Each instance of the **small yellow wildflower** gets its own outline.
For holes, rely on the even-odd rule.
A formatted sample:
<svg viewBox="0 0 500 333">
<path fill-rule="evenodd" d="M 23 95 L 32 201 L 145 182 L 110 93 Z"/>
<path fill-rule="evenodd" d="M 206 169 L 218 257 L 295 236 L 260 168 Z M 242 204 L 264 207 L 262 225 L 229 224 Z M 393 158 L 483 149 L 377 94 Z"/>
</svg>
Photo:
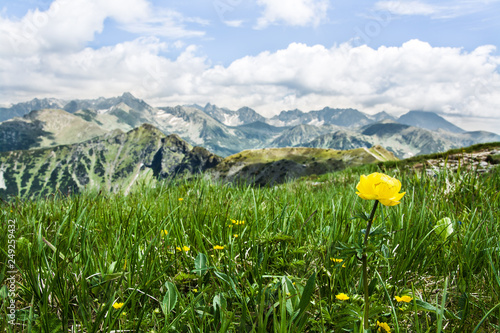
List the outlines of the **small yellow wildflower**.
<svg viewBox="0 0 500 333">
<path fill-rule="evenodd" d="M 346 268 L 346 264 L 344 262 L 342 265 L 342 268 Z"/>
<path fill-rule="evenodd" d="M 191 249 L 187 246 L 183 246 L 182 248 L 180 247 L 176 247 L 176 250 L 181 251 L 182 251 L 186 252 L 190 250 Z"/>
<path fill-rule="evenodd" d="M 198 291 L 198 289 L 195 288 L 191 290 L 194 292 L 195 293 L 199 292 Z"/>
<path fill-rule="evenodd" d="M 384 322 L 381 322 L 377 321 L 378 331 L 379 332 L 386 333 L 390 333 L 391 331 L 391 330 L 388 324 Z"/>
<path fill-rule="evenodd" d="M 216 250 L 223 250 L 224 248 L 224 246 L 217 245 L 213 247 L 215 251 Z"/>
<path fill-rule="evenodd" d="M 124 303 L 117 303 L 115 302 L 112 306 L 114 307 L 112 308 L 119 309 L 122 307 L 123 307 Z"/>
<path fill-rule="evenodd" d="M 245 224 L 245 221 L 241 220 L 237 220 L 231 219 L 231 223 L 233 223 L 235 225 L 241 225 Z"/>
<path fill-rule="evenodd" d="M 166 230 L 161 230 L 161 232 L 160 232 L 162 236 L 166 236 L 168 233 L 168 231 Z"/>
<path fill-rule="evenodd" d="M 343 259 L 330 258 L 331 261 L 335 263 L 339 263 L 343 262 Z"/>
<path fill-rule="evenodd" d="M 398 297 L 400 296 L 395 296 L 396 301 L 399 302 L 403 302 L 407 303 L 411 302 L 413 298 L 409 296 L 405 295 L 406 296 Z"/>
<path fill-rule="evenodd" d="M 238 237 L 238 234 L 233 234 L 233 237 L 236 238 Z"/>
<path fill-rule="evenodd" d="M 121 312 L 123 313 L 120 315 L 125 316 L 128 314 L 126 312 Z"/>
<path fill-rule="evenodd" d="M 348 300 L 349 300 L 349 295 L 348 297 L 345 293 L 341 293 L 337 295 L 336 294 L 336 299 L 343 301 Z"/>
<path fill-rule="evenodd" d="M 182 201 L 183 201 L 183 198 L 180 198 L 177 200 Z"/>
</svg>

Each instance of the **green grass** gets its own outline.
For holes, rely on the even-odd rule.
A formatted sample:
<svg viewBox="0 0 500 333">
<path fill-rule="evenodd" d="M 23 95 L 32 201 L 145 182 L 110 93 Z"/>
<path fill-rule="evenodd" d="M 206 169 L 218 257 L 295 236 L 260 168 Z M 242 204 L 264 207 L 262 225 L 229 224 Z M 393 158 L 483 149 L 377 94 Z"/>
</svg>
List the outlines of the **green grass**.
<svg viewBox="0 0 500 333">
<path fill-rule="evenodd" d="M 302 180 L 270 188 L 221 185 L 202 178 L 166 183 L 153 189 L 145 183 L 127 195 L 88 192 L 75 196 L 58 195 L 31 201 L 1 202 L 0 264 L 0 330 L 10 332 L 108 332 L 112 331 L 167 332 L 358 332 L 363 316 L 363 287 L 361 283 L 361 263 L 355 256 L 355 246 L 363 236 L 364 222 L 355 216 L 369 212 L 373 203 L 359 198 L 354 192 L 360 174 L 378 171 L 376 164 L 322 176 L 320 184 Z M 378 236 L 381 241 L 370 258 L 371 328 L 375 333 L 377 321 L 388 323 L 393 332 L 489 332 L 499 330 L 500 309 L 500 253 L 498 238 L 500 226 L 500 167 L 489 173 L 443 172 L 434 177 L 394 170 L 385 172 L 401 180 L 406 195 L 398 206 L 378 208 L 373 229 L 387 232 Z M 16 280 L 16 325 L 9 325 L 8 277 Z M 444 217 L 451 218 L 454 230 L 448 238 L 435 233 L 436 222 Z M 16 240 L 14 273 L 7 267 L 9 234 Z M 412 295 L 411 303 L 397 303 L 394 297 Z M 340 292 L 351 297 L 346 302 L 335 299 Z M 9 233 L 8 220 L 15 220 L 16 230 Z M 112 308 L 113 303 L 125 303 L 121 309 Z M 223 250 L 214 250 L 215 245 L 224 246 Z M 329 258 L 344 259 L 337 263 Z"/>
</svg>

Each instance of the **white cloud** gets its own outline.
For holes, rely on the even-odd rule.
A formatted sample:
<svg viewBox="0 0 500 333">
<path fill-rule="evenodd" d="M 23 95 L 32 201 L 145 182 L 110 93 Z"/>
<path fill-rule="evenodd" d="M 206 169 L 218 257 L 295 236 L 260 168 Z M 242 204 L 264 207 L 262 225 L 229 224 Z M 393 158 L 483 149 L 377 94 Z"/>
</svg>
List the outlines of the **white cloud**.
<svg viewBox="0 0 500 333">
<path fill-rule="evenodd" d="M 199 37 L 204 35 L 204 31 L 189 30 L 185 28 L 185 23 L 194 23 L 205 26 L 208 22 L 195 18 L 184 17 L 175 11 L 153 8 L 147 0 L 109 0 L 105 1 L 93 0 L 54 0 L 47 11 L 34 10 L 28 12 L 21 20 L 12 20 L 0 15 L 0 56 L 5 55 L 25 56 L 39 52 L 73 52 L 78 50 L 94 39 L 95 34 L 102 32 L 105 20 L 110 18 L 116 21 L 122 29 L 135 33 L 174 38 Z"/>
<path fill-rule="evenodd" d="M 86 48 L 80 51 L 69 54 L 48 54 L 42 57 L 38 56 L 33 56 L 8 60 L 0 57 L 0 65 L 9 65 L 1 70 L 3 77 L 8 78 L 0 83 L 0 100 L 15 99 L 19 101 L 31 99 L 33 95 L 44 97 L 54 96 L 67 99 L 77 98 L 91 98 L 104 95 L 109 96 L 119 95 L 125 91 L 131 91 L 139 96 L 152 97 L 156 96 L 160 93 L 168 95 L 183 95 L 190 94 L 196 77 L 206 69 L 205 59 L 194 55 L 195 47 L 187 47 L 176 60 L 170 60 L 160 56 L 159 53 L 167 51 L 170 46 L 154 37 L 149 37 L 98 49 Z"/>
<path fill-rule="evenodd" d="M 241 27 L 243 25 L 244 21 L 242 20 L 226 20 L 228 21 L 224 21 L 224 24 L 228 25 L 226 26 L 235 27 Z"/>
<path fill-rule="evenodd" d="M 255 28 L 262 29 L 270 25 L 283 23 L 288 25 L 297 26 L 307 26 L 311 25 L 316 26 L 325 18 L 328 8 L 328 0 L 289 0 L 285 1 L 279 0 L 257 0 L 257 4 L 264 7 L 263 14 L 258 20 Z"/>
<path fill-rule="evenodd" d="M 375 49 L 364 46 L 355 47 L 345 44 L 328 49 L 321 45 L 309 46 L 302 44 L 292 44 L 286 49 L 272 53 L 264 52 L 254 57 L 245 57 L 235 61 L 228 67 L 217 66 L 203 72 L 203 87 L 211 87 L 210 100 L 223 105 L 237 107 L 244 101 L 250 106 L 270 114 L 297 107 L 307 111 L 327 105 L 335 107 L 354 107 L 370 112 L 385 110 L 400 113 L 415 109 L 473 116 L 499 117 L 500 101 L 500 77 L 498 73 L 500 58 L 492 55 L 494 47 L 486 45 L 468 53 L 456 48 L 438 48 L 417 40 L 412 40 L 399 47 L 382 47 Z"/>
<path fill-rule="evenodd" d="M 95 34 L 101 32 L 103 28 L 104 20 L 109 17 L 121 23 L 128 23 L 146 18 L 148 14 L 148 3 L 144 0 L 127 0 L 123 1 L 115 0 L 106 1 L 88 0 L 55 0 L 46 11 L 35 10 L 28 12 L 21 20 L 11 20 L 0 16 L 0 42 L 3 46 L 0 55 L 28 55 L 36 52 L 53 51 L 59 52 L 64 51 L 74 51 L 79 49 L 87 42 L 93 40 Z"/>
<path fill-rule="evenodd" d="M 377 10 L 387 11 L 395 15 L 415 15 L 428 16 L 434 19 L 445 19 L 454 18 L 478 12 L 484 11 L 497 10 L 495 9 L 491 9 L 489 5 L 497 3 L 500 0 L 492 0 L 474 1 L 466 0 L 440 1 L 438 5 L 436 2 L 427 2 L 419 0 L 386 0 L 376 2 L 374 8 Z"/>
<path fill-rule="evenodd" d="M 430 15 L 434 14 L 440 10 L 437 6 L 424 3 L 420 1 L 380 1 L 375 4 L 375 8 L 378 10 L 385 10 L 398 15 Z"/>
<path fill-rule="evenodd" d="M 205 35 L 205 31 L 193 30 L 187 30 L 184 25 L 185 22 L 196 23 L 200 25 L 206 25 L 209 23 L 199 19 L 187 18 L 177 12 L 170 10 L 161 10 L 153 14 L 145 20 L 124 24 L 122 25 L 122 29 L 139 34 L 143 34 L 173 38 L 180 38 L 201 37 Z"/>
</svg>

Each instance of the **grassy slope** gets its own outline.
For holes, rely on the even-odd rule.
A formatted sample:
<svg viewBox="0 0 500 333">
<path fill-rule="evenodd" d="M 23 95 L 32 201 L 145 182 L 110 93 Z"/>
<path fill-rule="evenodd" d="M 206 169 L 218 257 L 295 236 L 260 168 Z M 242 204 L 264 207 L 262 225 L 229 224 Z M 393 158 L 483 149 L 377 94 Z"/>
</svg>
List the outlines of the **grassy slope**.
<svg viewBox="0 0 500 333">
<path fill-rule="evenodd" d="M 203 179 L 170 183 L 154 188 L 145 183 L 127 196 L 85 193 L 81 195 L 33 201 L 2 203 L 2 220 L 16 220 L 16 280 L 20 285 L 16 301 L 18 324 L 16 331 L 27 331 L 31 314 L 33 331 L 46 330 L 66 331 L 77 324 L 84 332 L 135 329 L 160 332 L 199 332 L 242 331 L 246 332 L 335 331 L 358 328 L 362 305 L 361 270 L 359 261 L 343 246 L 357 243 L 364 223 L 352 216 L 371 210 L 372 203 L 358 198 L 354 190 L 361 174 L 380 170 L 374 164 L 327 175 L 319 185 L 298 181 L 271 188 L 233 187 L 215 184 Z M 387 173 L 400 179 L 406 194 L 399 206 L 379 208 L 374 229 L 384 226 L 388 232 L 370 260 L 373 330 L 376 321 L 387 322 L 394 332 L 435 332 L 444 326 L 449 332 L 472 332 L 486 314 L 500 302 L 500 254 L 497 236 L 500 231 L 500 168 L 480 175 L 471 172 L 442 172 L 433 177 L 407 172 L 386 169 Z M 449 216 L 455 231 L 445 240 L 434 231 L 436 220 Z M 497 331 L 500 315 L 498 308 L 487 316 L 481 327 L 483 332 Z M 6 252 L 0 252 L 2 285 L 6 283 Z M 412 295 L 416 303 L 395 303 L 396 295 Z M 314 273 L 316 277 L 311 293 L 311 303 L 304 301 L 308 294 L 307 281 Z M 3 223 L 0 238 L 1 249 L 7 249 L 8 234 Z M 2 301 L 0 312 L 6 319 L 8 301 Z M 351 298 L 347 301 L 338 301 L 335 296 L 344 292 Z M 119 311 L 110 306 L 115 302 L 125 302 Z M 0 320 L 0 329 L 7 328 L 7 320 Z M 336 263 L 329 258 L 343 258 L 343 263 Z M 188 252 L 175 250 L 184 246 L 190 247 Z M 225 246 L 223 250 L 214 250 L 215 245 Z M 236 225 L 231 220 L 246 221 Z"/>
<path fill-rule="evenodd" d="M 251 182 L 261 185 L 280 183 L 290 179 L 311 175 L 318 175 L 354 166 L 389 160 L 396 160 L 393 154 L 379 146 L 375 146 L 369 149 L 361 148 L 349 150 L 341 150 L 314 148 L 273 148 L 246 150 L 228 157 L 213 170 L 215 177 L 231 181 L 235 180 Z"/>
</svg>

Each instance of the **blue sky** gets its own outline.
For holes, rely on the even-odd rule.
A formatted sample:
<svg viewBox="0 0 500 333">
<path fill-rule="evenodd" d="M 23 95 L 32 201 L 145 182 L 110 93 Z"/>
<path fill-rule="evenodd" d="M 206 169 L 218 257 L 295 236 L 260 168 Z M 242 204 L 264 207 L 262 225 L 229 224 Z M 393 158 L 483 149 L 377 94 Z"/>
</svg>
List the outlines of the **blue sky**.
<svg viewBox="0 0 500 333">
<path fill-rule="evenodd" d="M 416 109 L 436 112 L 465 129 L 500 132 L 500 0 L 466 1 L 344 1 L 322 0 L 184 0 L 158 1 L 135 0 L 5 0 L 0 5 L 0 103 L 6 105 L 39 97 L 53 97 L 65 99 L 107 97 L 115 96 L 127 91 L 153 105 L 159 106 L 208 102 L 233 109 L 248 105 L 267 117 L 285 110 L 298 108 L 304 111 L 316 110 L 325 107 L 352 107 L 367 113 L 385 111 L 397 115 Z"/>
</svg>

